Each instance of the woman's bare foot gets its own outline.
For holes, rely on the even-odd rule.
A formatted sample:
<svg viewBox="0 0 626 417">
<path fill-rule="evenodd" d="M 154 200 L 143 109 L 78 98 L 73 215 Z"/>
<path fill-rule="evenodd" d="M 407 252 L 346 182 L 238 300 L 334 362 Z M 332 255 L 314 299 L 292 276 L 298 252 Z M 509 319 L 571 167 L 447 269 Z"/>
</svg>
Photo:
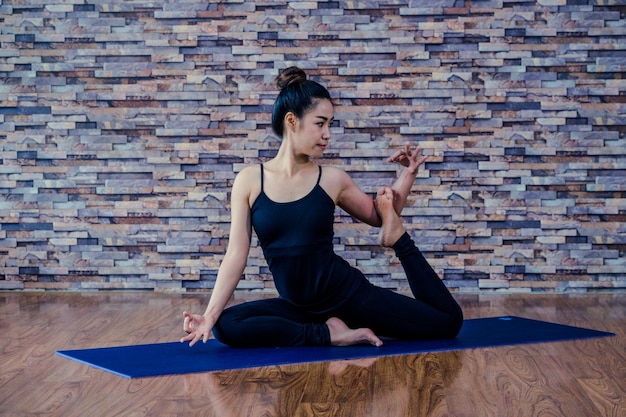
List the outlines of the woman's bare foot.
<svg viewBox="0 0 626 417">
<path fill-rule="evenodd" d="M 402 220 L 396 212 L 393 205 L 394 197 L 393 191 L 389 188 L 384 188 L 378 192 L 376 199 L 376 208 L 382 220 L 381 246 L 392 247 L 405 232 Z"/>
<path fill-rule="evenodd" d="M 336 346 L 348 346 L 360 344 L 370 344 L 377 347 L 383 345 L 382 340 L 375 335 L 374 332 L 367 328 L 350 329 L 341 319 L 333 317 L 325 321 L 329 329 L 331 341 L 331 345 Z"/>
</svg>

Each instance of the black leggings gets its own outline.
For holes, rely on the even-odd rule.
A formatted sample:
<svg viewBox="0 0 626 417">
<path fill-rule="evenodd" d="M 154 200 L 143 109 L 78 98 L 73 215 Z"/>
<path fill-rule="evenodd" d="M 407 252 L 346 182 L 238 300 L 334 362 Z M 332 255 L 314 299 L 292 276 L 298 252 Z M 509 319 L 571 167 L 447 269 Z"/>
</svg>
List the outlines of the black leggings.
<svg viewBox="0 0 626 417">
<path fill-rule="evenodd" d="M 224 310 L 213 330 L 215 337 L 223 343 L 238 347 L 330 345 L 330 335 L 326 321 L 331 317 L 337 317 L 342 320 L 351 328 L 369 328 L 380 337 L 415 340 L 453 338 L 458 334 L 463 322 L 462 310 L 434 270 L 428 263 L 407 233 L 392 246 L 405 271 L 414 299 L 387 289 L 377 287 L 367 282 L 341 306 L 329 312 L 319 313 L 307 311 L 282 298 L 266 299 L 235 305 Z"/>
</svg>

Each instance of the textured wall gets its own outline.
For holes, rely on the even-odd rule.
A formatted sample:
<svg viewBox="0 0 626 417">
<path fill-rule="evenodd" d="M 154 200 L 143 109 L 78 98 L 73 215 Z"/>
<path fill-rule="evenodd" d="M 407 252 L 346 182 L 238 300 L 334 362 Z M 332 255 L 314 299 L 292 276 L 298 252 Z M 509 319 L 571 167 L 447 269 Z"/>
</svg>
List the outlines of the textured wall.
<svg viewBox="0 0 626 417">
<path fill-rule="evenodd" d="M 406 140 L 418 141 L 432 157 L 418 179 L 405 218 L 424 252 L 449 286 L 463 290 L 496 289 L 514 291 L 625 288 L 626 204 L 626 79 L 626 4 L 623 0 L 464 1 L 460 0 L 402 1 L 212 1 L 2 0 L 0 14 L 0 289 L 157 289 L 165 292 L 211 288 L 227 243 L 229 190 L 236 171 L 270 157 L 279 145 L 269 128 L 269 114 L 276 92 L 272 82 L 279 69 L 296 63 L 329 88 L 338 105 L 332 147 L 323 163 L 343 165 L 368 193 L 392 181 L 397 171 L 383 159 Z M 397 261 L 377 245 L 377 231 L 356 223 L 337 210 L 337 249 L 378 284 L 399 289 L 407 288 Z M 259 249 L 253 250 L 241 289 L 273 289 Z"/>
</svg>

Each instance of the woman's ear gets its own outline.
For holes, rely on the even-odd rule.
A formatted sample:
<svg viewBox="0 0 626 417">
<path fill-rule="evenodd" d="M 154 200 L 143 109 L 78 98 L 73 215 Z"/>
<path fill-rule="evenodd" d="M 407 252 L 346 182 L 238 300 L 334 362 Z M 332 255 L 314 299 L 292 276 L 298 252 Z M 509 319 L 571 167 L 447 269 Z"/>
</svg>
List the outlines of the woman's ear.
<svg viewBox="0 0 626 417">
<path fill-rule="evenodd" d="M 296 127 L 297 122 L 297 118 L 295 114 L 293 112 L 289 112 L 285 115 L 284 122 L 285 128 L 294 131 Z"/>
</svg>

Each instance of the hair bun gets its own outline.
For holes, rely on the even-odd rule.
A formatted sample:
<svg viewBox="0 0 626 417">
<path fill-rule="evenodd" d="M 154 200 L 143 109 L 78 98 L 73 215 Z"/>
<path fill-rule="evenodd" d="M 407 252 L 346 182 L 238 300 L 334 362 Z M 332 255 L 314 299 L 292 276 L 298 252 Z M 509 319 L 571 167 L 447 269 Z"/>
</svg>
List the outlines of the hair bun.
<svg viewBox="0 0 626 417">
<path fill-rule="evenodd" d="M 306 74 L 303 70 L 297 67 L 293 66 L 281 71 L 276 78 L 276 84 L 279 89 L 282 90 L 291 85 L 297 85 L 305 83 L 307 81 Z"/>
</svg>

